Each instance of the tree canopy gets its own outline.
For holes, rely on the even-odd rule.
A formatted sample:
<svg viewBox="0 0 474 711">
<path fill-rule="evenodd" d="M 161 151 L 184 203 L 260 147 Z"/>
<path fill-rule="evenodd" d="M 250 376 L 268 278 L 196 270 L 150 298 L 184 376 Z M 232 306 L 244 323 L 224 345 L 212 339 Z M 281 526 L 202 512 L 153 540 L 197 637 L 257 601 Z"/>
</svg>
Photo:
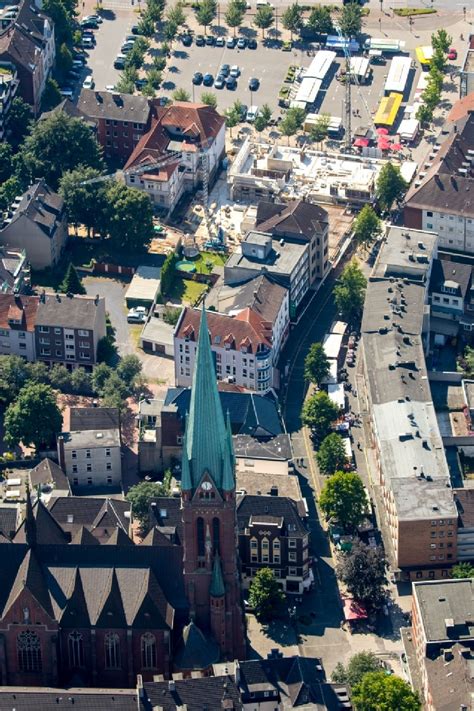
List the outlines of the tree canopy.
<svg viewBox="0 0 474 711">
<path fill-rule="evenodd" d="M 94 168 L 79 168 L 65 172 L 59 183 L 59 191 L 64 200 L 69 222 L 75 226 L 83 225 L 86 229 L 89 237 L 92 231 L 104 235 L 107 233 L 107 213 L 109 209 L 109 202 L 107 198 L 107 191 L 108 183 L 104 181 L 93 181 L 100 176 L 100 171 Z"/>
<path fill-rule="evenodd" d="M 5 413 L 4 423 L 5 427 L 5 439 L 10 446 L 14 446 L 21 442 L 26 446 L 34 446 L 37 452 L 42 446 L 50 446 L 54 444 L 55 437 L 62 430 L 62 415 L 57 405 L 55 393 L 50 386 L 40 383 L 31 383 L 24 386 L 15 401 L 9 405 Z"/>
<path fill-rule="evenodd" d="M 334 29 L 329 6 L 321 5 L 317 5 L 312 8 L 307 21 L 307 26 L 315 35 L 331 34 Z"/>
<path fill-rule="evenodd" d="M 261 568 L 255 574 L 250 587 L 249 596 L 249 604 L 254 609 L 257 619 L 264 621 L 272 619 L 277 611 L 278 605 L 283 601 L 284 596 L 278 585 L 277 581 L 272 570 L 268 568 Z"/>
<path fill-rule="evenodd" d="M 372 243 L 380 234 L 382 230 L 382 224 L 376 213 L 370 205 L 364 205 L 364 206 L 355 219 L 353 229 L 354 237 L 357 243 L 366 246 Z"/>
<path fill-rule="evenodd" d="M 216 0 L 201 0 L 196 7 L 195 13 L 198 24 L 204 27 L 205 33 L 207 32 L 207 28 L 212 22 L 216 16 L 217 12 L 217 4 Z"/>
<path fill-rule="evenodd" d="M 401 174 L 399 167 L 388 161 L 382 168 L 379 174 L 376 186 L 376 194 L 379 205 L 384 210 L 389 210 L 395 200 L 399 200 L 405 192 L 407 185 Z"/>
<path fill-rule="evenodd" d="M 348 463 L 346 452 L 342 438 L 338 433 L 331 433 L 324 438 L 319 447 L 316 457 L 319 469 L 324 474 L 333 474 L 337 471 L 342 470 Z"/>
<path fill-rule="evenodd" d="M 319 505 L 328 520 L 332 519 L 349 531 L 355 530 L 362 521 L 366 507 L 366 496 L 363 483 L 359 475 L 354 472 L 337 471 L 324 483 L 319 499 Z"/>
<path fill-rule="evenodd" d="M 352 699 L 358 711 L 400 711 L 417 711 L 421 710 L 421 704 L 418 696 L 404 680 L 394 675 L 389 675 L 382 671 L 374 671 L 364 675 L 361 681 L 353 690 Z"/>
<path fill-rule="evenodd" d="M 455 565 L 454 565 L 451 571 L 451 577 L 457 579 L 470 578 L 474 578 L 474 567 L 471 563 L 467 562 L 461 562 Z"/>
<path fill-rule="evenodd" d="M 301 28 L 303 23 L 302 14 L 302 7 L 297 3 L 292 3 L 284 12 L 282 16 L 282 23 L 285 29 L 290 30 L 291 41 L 293 38 L 293 33 L 298 32 Z"/>
<path fill-rule="evenodd" d="M 303 406 L 301 416 L 302 422 L 307 426 L 311 428 L 319 439 L 324 438 L 329 433 L 331 424 L 336 418 L 338 414 L 338 408 L 336 404 L 332 402 L 325 391 L 320 391 L 307 399 Z"/>
<path fill-rule="evenodd" d="M 64 278 L 58 290 L 64 293 L 81 294 L 85 294 L 86 291 L 81 281 L 73 264 L 70 262 L 68 267 Z"/>
<path fill-rule="evenodd" d="M 362 11 L 360 6 L 355 2 L 351 2 L 343 6 L 341 13 L 339 24 L 341 32 L 344 36 L 349 38 L 358 36 L 360 34 L 362 27 Z"/>
<path fill-rule="evenodd" d="M 360 317 L 362 312 L 367 284 L 367 281 L 356 261 L 354 260 L 345 267 L 333 290 L 334 297 L 336 305 L 343 318 L 350 322 Z"/>
<path fill-rule="evenodd" d="M 330 369 L 330 363 L 323 346 L 322 342 L 317 342 L 312 344 L 306 356 L 304 366 L 304 375 L 307 380 L 309 380 L 318 386 L 320 386 L 323 380 L 329 375 Z"/>
<path fill-rule="evenodd" d="M 246 7 L 242 8 L 242 3 L 237 0 L 231 0 L 227 7 L 227 10 L 225 14 L 225 21 L 228 27 L 233 28 L 235 37 L 236 32 L 236 28 L 241 26 L 244 16 Z"/>
<path fill-rule="evenodd" d="M 345 684 L 349 684 L 352 688 L 361 682 L 364 675 L 370 672 L 377 672 L 383 669 L 381 660 L 372 652 L 368 652 L 362 651 L 352 656 L 347 665 L 345 667 L 340 661 L 336 666 L 332 676 L 332 681 L 336 683 Z"/>
<path fill-rule="evenodd" d="M 8 142 L 16 149 L 23 141 L 25 137 L 29 132 L 32 125 L 32 117 L 31 108 L 20 96 L 16 96 L 12 101 L 7 117 L 6 128 Z"/>
<path fill-rule="evenodd" d="M 254 17 L 254 23 L 256 27 L 262 29 L 262 37 L 265 38 L 265 30 L 272 26 L 274 22 L 274 12 L 273 8 L 269 4 L 264 6 L 260 6 L 257 10 Z"/>
<path fill-rule="evenodd" d="M 382 548 L 369 546 L 360 541 L 353 541 L 351 552 L 339 554 L 336 569 L 338 578 L 346 585 L 347 589 L 357 602 L 364 604 L 369 609 L 380 609 L 386 600 L 386 592 L 387 579 L 386 575 L 387 565 Z"/>
<path fill-rule="evenodd" d="M 132 512 L 132 516 L 138 520 L 143 530 L 147 530 L 149 523 L 149 506 L 154 497 L 165 496 L 169 494 L 170 477 L 169 473 L 165 475 L 163 482 L 149 482 L 143 481 L 131 487 L 126 496 L 127 501 L 131 504 Z"/>
<path fill-rule="evenodd" d="M 149 245 L 153 235 L 153 212 L 151 202 L 148 196 L 141 191 L 117 182 L 112 182 L 107 191 L 107 197 L 110 207 L 108 223 L 108 230 L 112 241 L 116 248 L 133 252 L 143 252 Z"/>
<path fill-rule="evenodd" d="M 24 153 L 25 159 L 35 177 L 43 177 L 51 188 L 57 189 L 60 179 L 65 172 L 79 168 L 79 166 L 103 169 L 103 164 L 100 147 L 88 126 L 82 121 L 60 112 L 52 115 L 34 125 L 32 132 L 26 139 L 24 145 Z"/>
<path fill-rule="evenodd" d="M 452 43 L 452 38 L 443 27 L 431 35 L 431 44 L 434 50 L 438 49 L 445 54 L 448 52 L 450 47 Z"/>
</svg>

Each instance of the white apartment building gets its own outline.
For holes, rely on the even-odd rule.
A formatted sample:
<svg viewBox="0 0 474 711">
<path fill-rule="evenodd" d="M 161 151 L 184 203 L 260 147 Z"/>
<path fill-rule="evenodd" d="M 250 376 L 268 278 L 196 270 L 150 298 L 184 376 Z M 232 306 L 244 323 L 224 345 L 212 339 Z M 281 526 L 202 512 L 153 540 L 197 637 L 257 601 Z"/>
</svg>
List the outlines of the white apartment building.
<svg viewBox="0 0 474 711">
<path fill-rule="evenodd" d="M 58 437 L 58 449 L 59 463 L 73 487 L 88 487 L 121 486 L 122 477 L 121 462 L 121 445 L 119 428 L 114 429 L 88 430 L 74 431 L 63 433 Z"/>
</svg>

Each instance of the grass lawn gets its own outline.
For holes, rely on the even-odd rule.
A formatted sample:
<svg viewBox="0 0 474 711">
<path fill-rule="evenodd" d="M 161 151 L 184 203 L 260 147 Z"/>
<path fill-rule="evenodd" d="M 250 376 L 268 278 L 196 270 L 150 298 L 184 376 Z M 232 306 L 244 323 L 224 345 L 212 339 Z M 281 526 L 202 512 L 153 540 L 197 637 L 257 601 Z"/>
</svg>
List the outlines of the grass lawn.
<svg viewBox="0 0 474 711">
<path fill-rule="evenodd" d="M 207 252 L 202 252 L 197 259 L 191 261 L 195 264 L 197 272 L 201 274 L 211 274 L 213 270 L 214 266 L 223 266 L 227 260 L 227 256 L 215 253 Z"/>
<path fill-rule="evenodd" d="M 129 327 L 130 336 L 136 348 L 140 348 L 140 336 L 143 329 L 144 324 L 130 324 Z"/>
<path fill-rule="evenodd" d="M 394 14 L 401 17 L 404 17 L 420 15 L 434 14 L 438 11 L 434 8 L 414 8 L 406 7 L 404 8 L 397 8 L 393 10 Z"/>
<path fill-rule="evenodd" d="M 179 278 L 175 278 L 175 280 L 171 290 L 167 297 L 174 302 L 180 302 L 193 305 L 206 289 L 206 284 L 204 284 L 190 280 L 183 280 Z"/>
</svg>

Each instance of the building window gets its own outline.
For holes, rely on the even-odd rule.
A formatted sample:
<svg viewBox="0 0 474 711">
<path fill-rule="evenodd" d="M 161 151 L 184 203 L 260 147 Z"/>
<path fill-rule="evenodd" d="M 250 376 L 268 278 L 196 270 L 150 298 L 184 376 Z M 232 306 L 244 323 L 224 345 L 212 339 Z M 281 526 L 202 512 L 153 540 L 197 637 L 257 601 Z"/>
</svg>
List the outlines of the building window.
<svg viewBox="0 0 474 711">
<path fill-rule="evenodd" d="M 296 539 L 289 539 L 288 544 L 290 549 L 291 548 L 296 548 Z"/>
<path fill-rule="evenodd" d="M 42 669 L 42 660 L 40 639 L 35 632 L 28 630 L 20 633 L 17 638 L 17 643 L 18 663 L 20 671 L 25 672 L 40 672 Z"/>
<path fill-rule="evenodd" d="M 91 453 L 90 449 L 86 449 L 86 458 L 91 458 Z"/>
<path fill-rule="evenodd" d="M 297 574 L 297 568 L 293 567 L 290 567 L 289 570 L 289 575 L 292 576 L 296 576 Z"/>
<path fill-rule="evenodd" d="M 75 477 L 73 479 L 73 486 L 78 486 L 78 479 L 79 478 Z"/>
<path fill-rule="evenodd" d="M 113 483 L 112 478 L 111 476 L 107 476 L 107 485 L 111 485 Z"/>
<path fill-rule="evenodd" d="M 49 327 L 43 326 L 39 326 L 38 330 L 39 330 L 40 333 L 49 333 Z"/>
<path fill-rule="evenodd" d="M 68 636 L 68 647 L 69 665 L 71 668 L 84 667 L 84 659 L 83 638 L 82 634 L 77 631 L 73 631 Z"/>
<path fill-rule="evenodd" d="M 296 552 L 289 552 L 288 557 L 289 561 L 292 562 L 296 562 L 297 559 Z"/>
<path fill-rule="evenodd" d="M 107 669 L 120 669 L 120 640 L 118 634 L 114 633 L 108 633 L 105 637 L 105 665 Z"/>
<path fill-rule="evenodd" d="M 154 635 L 150 633 L 145 633 L 141 638 L 141 643 L 142 665 L 143 669 L 153 669 L 157 667 L 156 660 L 156 639 Z"/>
<path fill-rule="evenodd" d="M 220 520 L 216 517 L 213 518 L 213 523 L 212 527 L 213 531 L 213 545 L 214 553 L 219 553 L 220 543 Z"/>
<path fill-rule="evenodd" d="M 198 556 L 203 557 L 205 554 L 204 526 L 204 521 L 202 517 L 199 517 L 196 522 L 197 536 L 197 542 Z"/>
<path fill-rule="evenodd" d="M 89 331 L 87 330 L 79 330 L 78 332 L 79 336 L 84 337 L 88 337 L 89 335 Z"/>
<path fill-rule="evenodd" d="M 111 471 L 112 469 L 112 464 L 109 462 L 107 462 L 106 465 L 106 469 L 107 471 Z"/>
<path fill-rule="evenodd" d="M 72 473 L 74 474 L 78 473 L 78 466 L 77 464 L 73 464 L 72 467 Z"/>
<path fill-rule="evenodd" d="M 88 486 L 92 486 L 93 483 L 92 478 L 93 477 L 88 477 L 87 480 L 87 484 Z"/>
</svg>

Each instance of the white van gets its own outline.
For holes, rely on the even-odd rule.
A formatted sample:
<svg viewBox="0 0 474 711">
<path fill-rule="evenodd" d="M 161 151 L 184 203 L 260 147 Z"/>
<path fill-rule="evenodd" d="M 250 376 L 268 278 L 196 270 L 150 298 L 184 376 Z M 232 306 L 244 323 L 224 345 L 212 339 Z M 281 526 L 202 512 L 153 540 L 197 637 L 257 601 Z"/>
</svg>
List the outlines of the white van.
<svg viewBox="0 0 474 711">
<path fill-rule="evenodd" d="M 249 122 L 254 122 L 259 113 L 259 107 L 255 105 L 253 105 L 249 107 L 249 108 L 246 115 L 246 121 Z"/>
</svg>

